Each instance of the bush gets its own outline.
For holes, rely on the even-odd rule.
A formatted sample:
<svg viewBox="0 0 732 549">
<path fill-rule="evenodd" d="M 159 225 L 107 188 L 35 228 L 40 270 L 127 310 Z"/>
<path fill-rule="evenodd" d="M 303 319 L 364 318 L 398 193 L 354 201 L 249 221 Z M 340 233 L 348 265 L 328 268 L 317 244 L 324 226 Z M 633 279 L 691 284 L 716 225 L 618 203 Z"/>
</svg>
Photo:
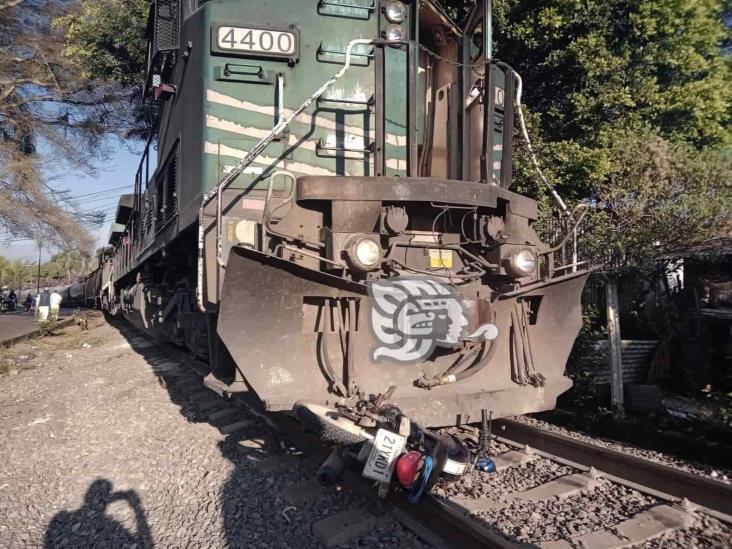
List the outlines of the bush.
<svg viewBox="0 0 732 549">
<path fill-rule="evenodd" d="M 606 358 L 599 353 L 597 347 L 598 341 L 606 337 L 604 331 L 596 327 L 597 312 L 586 305 L 583 314 L 583 325 L 579 335 L 575 342 L 567 364 L 567 374 L 573 381 L 573 387 L 562 399 L 563 403 L 569 407 L 585 410 L 596 410 L 603 403 L 603 396 L 598 391 L 598 387 L 595 383 L 596 372 L 603 368 Z"/>
<path fill-rule="evenodd" d="M 38 323 L 39 332 L 42 337 L 51 336 L 58 326 L 58 322 L 56 316 L 49 316 L 49 318 L 45 320 L 39 320 Z"/>
</svg>

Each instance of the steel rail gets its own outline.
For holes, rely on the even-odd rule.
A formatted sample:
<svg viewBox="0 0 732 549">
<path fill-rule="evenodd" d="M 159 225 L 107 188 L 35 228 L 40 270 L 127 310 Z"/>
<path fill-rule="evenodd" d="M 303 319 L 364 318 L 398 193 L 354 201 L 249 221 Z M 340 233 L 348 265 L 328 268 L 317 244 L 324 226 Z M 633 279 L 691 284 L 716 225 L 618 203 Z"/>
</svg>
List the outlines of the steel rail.
<svg viewBox="0 0 732 549">
<path fill-rule="evenodd" d="M 718 514 L 725 515 L 717 518 L 728 519 L 732 513 L 732 486 L 715 480 L 614 450 L 578 440 L 512 420 L 502 419 L 494 421 L 495 430 L 501 437 L 530 447 L 541 452 L 591 468 L 641 487 L 647 487 L 655 492 L 668 495 L 681 500 L 686 499 L 693 503 L 712 511 L 714 516 Z"/>
<path fill-rule="evenodd" d="M 428 526 L 430 530 L 439 535 L 450 545 L 464 549 L 475 547 L 485 549 L 526 549 L 535 545 L 522 545 L 515 543 L 502 536 L 487 525 L 471 517 L 465 508 L 449 500 L 431 495 L 424 496 L 418 505 L 409 504 L 401 495 L 390 494 L 389 501 L 401 509 L 407 511 L 418 520 Z"/>
</svg>

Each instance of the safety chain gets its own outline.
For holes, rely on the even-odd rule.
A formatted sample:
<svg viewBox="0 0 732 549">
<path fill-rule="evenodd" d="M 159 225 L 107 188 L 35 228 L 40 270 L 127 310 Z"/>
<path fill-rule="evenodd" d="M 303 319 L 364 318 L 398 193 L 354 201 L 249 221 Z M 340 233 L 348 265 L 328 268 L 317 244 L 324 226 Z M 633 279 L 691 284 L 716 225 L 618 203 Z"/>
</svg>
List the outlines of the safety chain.
<svg viewBox="0 0 732 549">
<path fill-rule="evenodd" d="M 418 44 L 419 48 L 423 50 L 427 55 L 437 59 L 448 64 L 458 67 L 463 67 L 476 68 L 483 67 L 492 63 L 496 63 L 499 61 L 495 59 L 487 60 L 480 63 L 462 63 L 450 60 L 443 57 L 428 48 L 422 44 Z"/>
</svg>

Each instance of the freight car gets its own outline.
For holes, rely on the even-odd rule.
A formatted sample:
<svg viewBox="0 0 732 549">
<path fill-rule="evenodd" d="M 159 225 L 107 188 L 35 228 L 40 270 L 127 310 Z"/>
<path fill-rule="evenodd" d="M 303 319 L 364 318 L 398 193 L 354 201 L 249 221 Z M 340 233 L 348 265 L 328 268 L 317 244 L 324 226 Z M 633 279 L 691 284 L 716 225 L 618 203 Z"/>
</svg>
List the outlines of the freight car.
<svg viewBox="0 0 732 549">
<path fill-rule="evenodd" d="M 328 421 L 357 424 L 372 404 L 388 404 L 421 425 L 445 426 L 477 421 L 486 408 L 497 417 L 552 409 L 558 396 L 572 386 L 564 367 L 581 322 L 580 296 L 588 272 L 567 247 L 578 220 L 567 222 L 567 234 L 555 247 L 541 241 L 532 227 L 538 216 L 536 201 L 511 191 L 514 130 L 520 113 L 521 77 L 508 66 L 492 59 L 490 2 L 477 1 L 467 21 L 459 26 L 436 0 L 156 0 L 151 3 L 146 99 L 160 105 L 160 122 L 141 159 L 133 193 L 121 199 L 111 242 L 95 280 L 98 304 L 163 340 L 182 346 L 209 363 L 212 373 L 234 390 L 254 393 L 267 411 L 288 411 L 304 407 Z"/>
<path fill-rule="evenodd" d="M 102 273 L 101 269 L 97 269 L 82 280 L 76 283 L 57 289 L 63 298 L 62 305 L 67 308 L 74 307 L 99 308 L 100 304 L 99 298 L 101 285 L 101 279 Z"/>
</svg>

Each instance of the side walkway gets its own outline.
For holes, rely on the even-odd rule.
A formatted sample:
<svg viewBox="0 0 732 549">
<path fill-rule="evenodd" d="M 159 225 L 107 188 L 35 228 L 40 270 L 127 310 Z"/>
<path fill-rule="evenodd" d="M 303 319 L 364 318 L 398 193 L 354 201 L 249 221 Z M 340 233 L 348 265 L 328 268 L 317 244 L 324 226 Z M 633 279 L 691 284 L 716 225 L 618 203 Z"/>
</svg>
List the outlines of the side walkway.
<svg viewBox="0 0 732 549">
<path fill-rule="evenodd" d="M 6 343 L 21 337 L 31 334 L 37 330 L 37 326 L 32 312 L 28 313 L 17 311 L 12 313 L 0 313 L 0 347 L 6 346 Z M 70 317 L 73 313 L 69 310 L 61 309 L 59 320 L 62 321 Z"/>
</svg>

